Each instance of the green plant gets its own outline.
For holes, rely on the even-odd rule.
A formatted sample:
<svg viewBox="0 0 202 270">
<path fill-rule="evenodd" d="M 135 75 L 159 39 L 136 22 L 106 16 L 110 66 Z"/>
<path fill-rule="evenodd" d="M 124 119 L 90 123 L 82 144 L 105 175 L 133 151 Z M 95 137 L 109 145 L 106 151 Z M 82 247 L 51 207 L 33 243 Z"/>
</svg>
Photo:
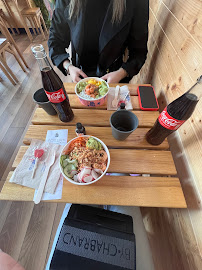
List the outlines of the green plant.
<svg viewBox="0 0 202 270">
<path fill-rule="evenodd" d="M 35 5 L 38 7 L 40 7 L 43 17 L 47 27 L 49 28 L 50 27 L 50 23 L 48 10 L 47 10 L 45 5 L 43 1 L 44 0 L 34 0 Z M 52 0 L 54 1 L 56 0 Z"/>
</svg>

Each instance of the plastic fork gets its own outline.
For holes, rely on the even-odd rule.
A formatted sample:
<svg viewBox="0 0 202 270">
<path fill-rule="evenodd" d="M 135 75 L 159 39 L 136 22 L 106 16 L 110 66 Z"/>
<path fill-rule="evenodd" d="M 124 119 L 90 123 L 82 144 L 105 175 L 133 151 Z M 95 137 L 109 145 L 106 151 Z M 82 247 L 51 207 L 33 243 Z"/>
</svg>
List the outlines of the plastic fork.
<svg viewBox="0 0 202 270">
<path fill-rule="evenodd" d="M 118 97 L 120 89 L 120 87 L 118 84 L 115 89 L 115 96 L 112 102 L 112 107 L 117 107 L 119 101 Z"/>
<path fill-rule="evenodd" d="M 40 182 L 37 194 L 34 201 L 35 204 L 38 204 L 41 200 L 43 193 L 46 183 L 50 169 L 53 164 L 54 164 L 55 160 L 55 157 L 56 155 L 54 151 L 52 155 L 51 153 L 51 158 L 50 163 L 48 168 L 46 168 L 44 174 L 42 176 L 41 182 Z"/>
</svg>

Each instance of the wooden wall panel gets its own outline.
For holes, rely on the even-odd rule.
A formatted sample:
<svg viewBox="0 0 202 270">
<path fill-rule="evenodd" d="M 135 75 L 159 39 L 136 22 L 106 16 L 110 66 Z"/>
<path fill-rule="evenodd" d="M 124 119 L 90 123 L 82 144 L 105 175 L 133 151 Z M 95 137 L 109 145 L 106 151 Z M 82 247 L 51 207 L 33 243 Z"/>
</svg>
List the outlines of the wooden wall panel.
<svg viewBox="0 0 202 270">
<path fill-rule="evenodd" d="M 192 64 L 185 61 L 183 66 L 182 62 L 184 59 L 184 55 L 177 54 L 176 56 L 175 51 L 181 51 L 181 45 L 177 46 L 175 35 L 174 37 L 169 39 L 169 36 L 164 37 L 160 45 L 157 42 L 157 46 L 161 57 L 158 57 L 156 64 L 158 68 L 161 75 L 164 86 L 166 86 L 166 96 L 169 102 L 176 98 L 180 95 L 184 93 L 186 89 L 190 87 L 194 81 L 194 76 L 191 72 L 187 72 L 194 69 L 193 65 L 195 62 L 195 69 L 197 72 L 197 76 L 195 76 L 195 80 L 199 76 L 202 69 L 201 65 L 198 63 L 201 62 L 202 64 L 202 49 L 198 46 L 194 46 L 196 43 L 192 39 L 193 46 L 190 47 L 189 53 L 186 54 L 194 55 L 195 54 L 199 60 L 198 62 L 189 60 Z M 201 142 L 202 140 L 202 134 L 201 130 L 202 126 L 201 122 L 202 108 L 202 99 L 198 105 L 193 115 L 189 121 L 183 125 L 183 126 L 179 131 L 185 147 L 187 154 L 190 158 L 191 165 L 194 169 L 196 175 L 196 179 L 201 195 L 202 193 L 202 188 L 200 184 L 200 174 L 199 165 L 200 159 L 196 159 L 198 154 L 202 156 Z M 163 31 L 166 33 L 166 28 L 165 31 L 159 21 L 158 25 L 160 29 L 161 27 L 160 33 L 157 29 L 154 33 L 156 34 L 152 37 L 158 41 L 157 35 L 159 32 L 160 36 Z M 178 29 L 178 33 L 179 31 L 182 36 L 183 29 Z M 167 67 L 165 73 L 163 70 L 163 66 Z M 165 13 L 163 9 L 159 14 Z M 173 81 L 172 85 L 169 85 L 169 79 L 172 83 Z M 171 29 L 177 29 L 174 25 Z M 193 149 L 197 149 L 197 151 L 193 151 Z M 169 20 L 173 22 L 174 22 L 170 19 Z"/>
<path fill-rule="evenodd" d="M 169 140 L 185 196 L 188 206 L 188 210 L 180 210 L 143 208 L 141 209 L 144 220 L 145 227 L 147 231 L 151 245 L 156 269 L 162 269 L 166 270 L 173 269 L 202 269 L 202 215 L 201 204 L 202 188 L 201 181 L 202 175 L 201 171 L 202 157 L 202 99 L 198 104 L 192 116 Z M 192 86 L 198 76 L 202 74 L 202 1 L 198 0 L 191 0 L 187 1 L 181 0 L 155 0 L 150 2 L 150 16 L 149 27 L 148 56 L 145 64 L 138 75 L 132 79 L 132 83 L 150 83 L 154 86 L 160 102 L 161 110 L 168 103 L 177 98 Z"/>
<path fill-rule="evenodd" d="M 189 1 L 179 0 L 163 0 L 162 3 L 173 15 L 178 23 L 182 25 L 189 36 L 190 34 L 192 38 L 196 41 L 201 48 L 202 36 L 201 38 L 202 21 L 200 20 L 200 16 L 202 5 L 202 1 L 200 0 L 193 0 Z M 153 5 L 152 3 L 152 8 L 154 11 Z"/>
<path fill-rule="evenodd" d="M 153 61 L 153 64 L 159 72 L 163 82 L 163 86 L 165 91 L 168 102 L 169 102 L 176 98 L 180 95 L 184 93 L 187 88 L 188 90 L 194 81 L 189 77 L 191 76 L 180 62 L 179 58 L 180 57 L 176 55 L 171 42 L 168 38 L 164 37 L 160 44 L 156 44 L 159 55 L 155 64 Z M 195 171 L 197 184 L 201 194 L 202 194 L 202 188 L 200 184 L 200 159 L 197 158 L 198 155 L 202 156 L 201 142 L 202 140 L 202 134 L 201 130 L 202 126 L 201 122 L 202 108 L 202 99 L 198 105 L 190 120 L 186 122 L 183 126 L 179 131 L 182 139 L 183 139 L 185 148 L 191 164 Z M 158 41 L 158 33 L 161 37 L 163 30 L 157 23 L 154 29 L 156 29 L 155 33 L 152 38 Z M 199 48 L 197 48 L 198 53 L 198 57 L 202 63 L 202 50 Z M 196 68 L 199 75 L 202 68 Z M 197 49 L 195 48 L 190 48 L 190 53 Z M 193 68 L 187 64 L 189 70 L 192 70 Z M 157 95 L 159 92 L 157 87 L 157 89 Z M 193 151 L 193 149 L 197 149 L 197 151 Z M 154 17 L 150 16 L 151 20 Z M 177 50 L 181 50 L 178 47 Z M 170 80 L 171 84 L 168 84 Z M 175 29 L 175 27 L 172 28 Z"/>
</svg>

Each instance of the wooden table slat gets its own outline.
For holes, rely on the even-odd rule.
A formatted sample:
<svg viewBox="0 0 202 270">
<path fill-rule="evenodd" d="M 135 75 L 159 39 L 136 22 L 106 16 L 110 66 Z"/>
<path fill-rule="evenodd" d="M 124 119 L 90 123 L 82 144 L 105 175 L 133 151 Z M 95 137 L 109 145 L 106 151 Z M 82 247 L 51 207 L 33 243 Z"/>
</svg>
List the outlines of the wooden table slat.
<svg viewBox="0 0 202 270">
<path fill-rule="evenodd" d="M 89 186 L 77 186 L 70 183 L 64 179 L 62 200 L 55 200 L 50 202 L 64 202 L 88 204 L 126 205 L 158 207 L 168 207 L 187 208 L 186 204 L 179 180 L 178 178 L 170 177 L 141 177 L 119 176 L 104 176 L 101 180 Z M 10 172 L 0 195 L 0 200 L 27 201 L 33 201 L 34 191 L 33 189 L 13 184 L 8 182 L 13 172 Z"/>
<path fill-rule="evenodd" d="M 118 85 L 120 86 L 127 85 L 129 90 L 130 90 L 130 95 L 137 95 L 137 90 L 138 84 L 127 84 L 119 83 Z M 64 87 L 67 93 L 70 94 L 74 94 L 75 92 L 75 85 L 77 84 L 73 83 L 64 83 Z M 116 87 L 117 84 L 109 84 L 110 87 Z M 143 84 L 146 86 L 150 86 L 152 84 Z"/>
<path fill-rule="evenodd" d="M 76 94 L 68 94 L 69 99 L 71 107 L 73 108 L 80 109 L 86 109 L 86 106 L 85 106 L 80 102 L 78 96 L 77 98 Z M 139 99 L 138 101 L 138 96 L 131 96 L 131 102 L 134 110 L 140 110 Z M 107 109 L 107 103 L 103 104 L 105 105 L 94 107 L 88 107 L 88 109 L 105 110 Z"/>
<path fill-rule="evenodd" d="M 129 173 L 147 174 L 164 175 L 176 175 L 176 171 L 172 156 L 170 151 L 143 150 L 121 149 L 109 149 L 111 158 L 111 160 L 108 172 Z M 17 167 L 29 146 L 21 146 L 12 167 Z"/>
<path fill-rule="evenodd" d="M 99 138 L 100 139 L 110 148 L 115 148 L 148 149 L 152 149 L 167 150 L 169 147 L 167 140 L 164 141 L 161 145 L 155 146 L 148 143 L 145 138 L 145 135 L 149 129 L 150 128 L 137 128 L 137 130 L 130 135 L 127 139 L 123 141 L 116 141 L 112 135 L 111 127 L 86 127 L 86 132 L 88 135 L 92 135 Z M 23 141 L 24 144 L 28 145 L 31 143 L 31 139 L 35 139 L 44 140 L 46 139 L 46 135 L 48 130 L 56 130 L 65 129 L 65 127 L 63 126 L 38 125 L 37 125 L 30 125 L 24 138 Z M 68 127 L 68 141 L 76 137 L 75 131 L 75 127 L 71 126 Z"/>
<path fill-rule="evenodd" d="M 104 110 L 100 110 L 82 109 L 73 109 L 74 113 L 74 119 L 70 122 L 67 123 L 61 122 L 57 115 L 55 116 L 48 115 L 43 109 L 39 108 L 37 108 L 34 115 L 32 120 L 32 124 L 39 125 L 56 125 L 71 126 L 75 126 L 77 122 L 81 122 L 85 126 L 92 126 L 105 127 L 110 126 L 110 122 L 109 121 L 110 117 L 113 112 L 113 111 Z M 158 112 L 152 111 L 133 111 L 138 118 L 139 120 L 139 127 L 152 127 L 156 120 L 159 114 Z"/>
</svg>

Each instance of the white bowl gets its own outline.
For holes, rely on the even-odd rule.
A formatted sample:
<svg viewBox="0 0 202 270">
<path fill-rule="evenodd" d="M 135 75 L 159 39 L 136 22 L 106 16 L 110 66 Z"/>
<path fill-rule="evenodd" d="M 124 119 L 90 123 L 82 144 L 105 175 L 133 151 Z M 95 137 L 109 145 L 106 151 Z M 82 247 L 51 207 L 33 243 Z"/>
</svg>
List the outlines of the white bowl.
<svg viewBox="0 0 202 270">
<path fill-rule="evenodd" d="M 61 172 L 64 178 L 68 180 L 70 182 L 77 185 L 89 185 L 94 183 L 101 179 L 105 174 L 107 171 L 109 167 L 110 163 L 110 155 L 109 151 L 107 147 L 101 140 L 96 137 L 88 135 L 84 135 L 83 137 L 91 137 L 95 139 L 101 143 L 103 147 L 107 154 L 108 158 L 107 165 L 105 170 L 101 176 L 94 180 L 88 183 L 82 183 L 76 182 L 70 178 L 69 178 L 64 174 L 63 169 L 60 163 L 60 159 L 59 160 L 59 164 Z M 67 143 L 64 147 L 60 155 L 60 157 L 61 159 L 61 155 L 65 154 L 65 150 L 68 148 L 70 143 L 77 138 L 79 138 L 77 137 L 75 138 L 74 138 Z"/>
<path fill-rule="evenodd" d="M 76 84 L 75 88 L 75 92 L 78 97 L 80 101 L 84 106 L 91 107 L 97 107 L 102 105 L 107 101 L 107 97 L 109 92 L 109 86 L 107 82 L 105 80 L 106 86 L 107 84 L 108 89 L 107 93 L 103 96 L 97 99 L 87 99 L 80 96 L 77 92 L 77 85 L 81 82 L 85 82 L 91 80 L 89 79 L 93 79 L 97 81 L 102 81 L 100 82 L 104 81 L 103 79 L 96 77 L 87 77 L 89 78 L 85 78 L 81 80 Z"/>
</svg>

